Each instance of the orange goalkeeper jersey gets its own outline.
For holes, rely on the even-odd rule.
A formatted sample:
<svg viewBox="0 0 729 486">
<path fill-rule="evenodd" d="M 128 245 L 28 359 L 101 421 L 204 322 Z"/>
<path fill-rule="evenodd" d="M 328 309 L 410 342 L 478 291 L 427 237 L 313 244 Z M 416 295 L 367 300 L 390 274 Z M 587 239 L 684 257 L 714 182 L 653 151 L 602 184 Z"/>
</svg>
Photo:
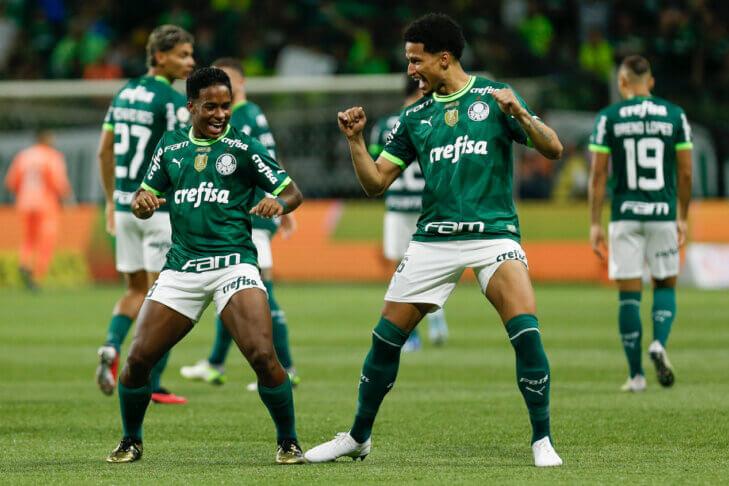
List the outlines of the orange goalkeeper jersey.
<svg viewBox="0 0 729 486">
<path fill-rule="evenodd" d="M 67 176 L 65 160 L 61 152 L 47 145 L 36 144 L 18 153 L 14 159 L 7 174 L 5 182 L 9 190 L 16 194 L 16 205 L 20 211 L 51 211 L 60 209 L 60 200 L 70 194 L 71 190 Z"/>
</svg>

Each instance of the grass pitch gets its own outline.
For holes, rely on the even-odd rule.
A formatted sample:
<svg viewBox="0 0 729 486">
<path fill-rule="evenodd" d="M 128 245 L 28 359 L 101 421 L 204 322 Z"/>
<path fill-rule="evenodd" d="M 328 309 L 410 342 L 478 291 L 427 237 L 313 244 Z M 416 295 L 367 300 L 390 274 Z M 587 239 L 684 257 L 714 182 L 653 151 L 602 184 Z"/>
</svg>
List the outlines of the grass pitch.
<svg viewBox="0 0 729 486">
<path fill-rule="evenodd" d="M 495 314 L 474 285 L 460 285 L 445 308 L 452 335 L 446 348 L 425 347 L 421 352 L 403 356 L 397 384 L 384 403 L 375 426 L 373 451 L 366 461 L 287 467 L 274 465 L 274 428 L 258 396 L 243 389 L 254 376 L 234 349 L 228 361 L 229 382 L 221 387 L 187 382 L 179 376 L 179 367 L 207 356 L 213 333 L 211 309 L 187 338 L 173 352 L 163 384 L 190 399 L 188 406 L 150 406 L 145 426 L 144 460 L 130 465 L 110 465 L 102 461 L 121 436 L 117 397 L 103 397 L 94 384 L 95 352 L 104 339 L 109 312 L 121 288 L 103 288 L 45 292 L 38 295 L 2 290 L 0 301 L 0 483 L 207 483 L 283 484 L 288 483 L 523 483 L 533 481 L 574 483 L 722 483 L 729 479 L 729 350 L 729 300 L 725 292 L 678 291 L 678 318 L 668 347 L 678 377 L 674 389 L 660 389 L 646 356 L 649 389 L 638 396 L 618 392 L 627 372 L 617 333 L 615 291 L 608 288 L 577 286 L 538 286 L 539 319 L 552 368 L 552 424 L 557 449 L 566 465 L 546 470 L 532 467 L 527 412 L 515 385 L 513 352 Z M 306 449 L 350 427 L 354 410 L 358 375 L 382 301 L 385 285 L 278 285 L 278 297 L 288 316 L 294 359 L 304 381 L 295 393 L 300 441 Z M 652 331 L 649 322 L 650 292 L 643 293 L 644 350 Z"/>
</svg>

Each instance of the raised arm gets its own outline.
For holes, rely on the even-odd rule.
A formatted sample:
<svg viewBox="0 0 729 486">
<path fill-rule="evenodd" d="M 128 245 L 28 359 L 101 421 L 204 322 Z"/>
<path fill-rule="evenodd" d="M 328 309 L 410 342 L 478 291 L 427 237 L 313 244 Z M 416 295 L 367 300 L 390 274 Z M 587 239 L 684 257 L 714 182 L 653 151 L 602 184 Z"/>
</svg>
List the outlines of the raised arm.
<svg viewBox="0 0 729 486">
<path fill-rule="evenodd" d="M 591 224 L 590 229 L 590 241 L 593 250 L 601 259 L 605 259 L 607 251 L 605 236 L 602 224 L 602 211 L 606 190 L 606 184 L 608 173 L 608 163 L 610 154 L 601 152 L 593 152 L 588 189 L 588 197 L 590 209 Z"/>
<path fill-rule="evenodd" d="M 563 147 L 555 131 L 537 118 L 533 117 L 519 101 L 512 90 L 507 88 L 504 88 L 493 91 L 492 95 L 497 102 L 501 111 L 508 115 L 513 116 L 531 140 L 536 150 L 549 159 L 558 159 L 562 157 Z"/>
<path fill-rule="evenodd" d="M 368 151 L 363 133 L 366 122 L 365 112 L 362 107 L 353 107 L 338 114 L 338 126 L 347 139 L 356 175 L 367 196 L 377 196 L 383 193 L 402 172 L 402 168 L 381 156 L 374 162 Z"/>
<path fill-rule="evenodd" d="M 115 164 L 113 151 L 114 137 L 114 132 L 109 130 L 102 130 L 97 154 L 98 158 L 100 175 L 106 203 L 105 208 L 106 230 L 110 235 L 115 235 L 114 214 L 114 206 L 113 195 L 115 183 Z"/>
<path fill-rule="evenodd" d="M 683 246 L 687 239 L 689 203 L 690 203 L 692 182 L 692 149 L 677 150 L 677 174 L 678 196 L 678 217 L 677 222 L 679 242 L 679 246 Z"/>
</svg>

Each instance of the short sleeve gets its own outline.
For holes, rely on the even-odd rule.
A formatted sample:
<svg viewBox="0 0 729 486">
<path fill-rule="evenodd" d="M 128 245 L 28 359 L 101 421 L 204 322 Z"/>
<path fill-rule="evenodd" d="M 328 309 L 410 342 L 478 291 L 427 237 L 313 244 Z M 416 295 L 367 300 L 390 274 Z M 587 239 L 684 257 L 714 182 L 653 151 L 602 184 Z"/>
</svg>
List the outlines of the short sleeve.
<svg viewBox="0 0 729 486">
<path fill-rule="evenodd" d="M 610 137 L 608 129 L 609 121 L 607 114 L 600 112 L 595 121 L 594 126 L 589 141 L 588 149 L 592 152 L 597 153 L 604 153 L 609 154 L 611 153 L 610 142 Z"/>
<path fill-rule="evenodd" d="M 102 128 L 105 131 L 114 131 L 113 105 L 110 105 L 105 116 Z"/>
<path fill-rule="evenodd" d="M 404 170 L 410 163 L 416 159 L 417 153 L 412 143 L 405 120 L 406 115 L 404 112 L 395 124 L 390 132 L 380 156 L 399 166 Z"/>
<path fill-rule="evenodd" d="M 683 110 L 679 110 L 679 123 L 676 131 L 675 144 L 675 150 L 685 150 L 693 148 L 692 137 L 692 131 L 687 118 Z"/>
<path fill-rule="evenodd" d="M 516 119 L 516 118 L 510 115 L 506 117 L 509 132 L 512 140 L 523 145 L 533 146 L 527 134 Z M 518 92 L 514 91 L 512 87 L 508 85 L 504 88 L 512 90 L 516 98 L 522 106 L 526 109 L 531 117 L 538 118 Z"/>
<path fill-rule="evenodd" d="M 248 154 L 251 162 L 250 166 L 249 175 L 255 181 L 255 185 L 276 197 L 292 182 L 286 171 L 282 169 L 269 153 L 268 149 L 256 140 L 252 140 L 249 145 Z"/>
<path fill-rule="evenodd" d="M 155 149 L 153 156 L 146 175 L 141 185 L 142 188 L 157 195 L 163 194 L 167 192 L 172 184 L 163 162 L 165 136 L 160 141 Z"/>
</svg>

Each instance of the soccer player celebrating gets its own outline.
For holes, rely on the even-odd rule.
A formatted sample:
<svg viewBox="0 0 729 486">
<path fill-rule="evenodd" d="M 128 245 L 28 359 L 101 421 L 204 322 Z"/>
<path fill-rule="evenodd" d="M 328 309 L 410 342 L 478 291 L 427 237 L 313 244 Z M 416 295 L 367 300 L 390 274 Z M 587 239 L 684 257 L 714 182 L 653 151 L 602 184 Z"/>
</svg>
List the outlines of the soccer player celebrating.
<svg viewBox="0 0 729 486">
<path fill-rule="evenodd" d="M 124 275 L 126 290 L 114 306 L 105 344 L 98 350 L 99 362 L 96 373 L 97 383 L 104 394 L 111 395 L 116 385 L 120 348 L 133 322 L 136 318 L 149 287 L 156 279 L 164 264 L 166 254 L 170 246 L 170 224 L 166 207 L 162 208 L 148 220 L 141 221 L 133 217 L 130 205 L 134 191 L 138 188 L 147 170 L 155 146 L 165 132 L 185 126 L 189 120 L 185 97 L 172 88 L 171 83 L 176 79 L 185 79 L 194 67 L 193 50 L 193 37 L 182 28 L 172 25 L 161 25 L 150 34 L 147 45 L 147 61 L 149 69 L 145 76 L 129 81 L 113 99 L 104 122 L 99 149 L 100 170 L 106 199 L 106 226 L 109 233 L 116 236 L 116 269 Z M 169 392 L 160 385 L 160 378 L 169 357 L 165 354 L 152 372 L 153 400 L 158 403 L 183 404 L 187 400 Z"/>
<path fill-rule="evenodd" d="M 516 355 L 517 384 L 526 403 L 532 426 L 532 448 L 535 466 L 560 466 L 562 462 L 550 441 L 549 396 L 551 377 L 535 312 L 535 300 L 520 239 L 518 220 L 512 196 L 512 141 L 531 145 L 548 158 L 560 158 L 563 148 L 556 134 L 529 111 L 519 96 L 506 85 L 465 73 L 459 61 L 465 43 L 460 26 L 444 14 L 428 14 L 409 25 L 404 34 L 408 70 L 425 96 L 404 110 L 393 128 L 388 142 L 376 162 L 368 154 L 362 134 L 366 122 L 365 111 L 356 106 L 338 114 L 339 127 L 348 141 L 357 178 L 368 195 L 382 194 L 409 164 L 418 159 L 425 181 L 421 214 L 414 237 L 388 288 L 380 319 L 373 331 L 371 348 L 364 362 L 359 385 L 358 407 L 351 430 L 306 452 L 305 457 L 311 462 L 331 461 L 343 456 L 362 459 L 370 452 L 372 427 L 381 402 L 396 380 L 402 344 L 426 313 L 442 307 L 465 269 L 473 267 L 483 293 L 500 315 Z"/>
<path fill-rule="evenodd" d="M 648 61 L 640 56 L 629 56 L 621 64 L 618 74 L 618 87 L 623 100 L 604 109 L 598 114 L 589 147 L 593 154 L 589 190 L 591 218 L 590 241 L 595 252 L 600 258 L 605 259 L 605 237 L 601 222 L 601 216 L 610 159 L 612 168 L 609 183 L 612 190 L 611 219 L 608 230 L 609 242 L 608 276 L 617 282 L 619 293 L 619 329 L 629 368 L 629 376 L 621 390 L 635 392 L 646 390 L 646 382 L 641 361 L 641 345 L 642 331 L 640 308 L 643 268 L 646 261 L 653 280 L 653 340 L 649 347 L 649 354 L 655 366 L 659 383 L 668 388 L 675 382 L 674 372 L 666 354 L 666 345 L 676 312 L 675 289 L 679 266 L 679 247 L 685 243 L 691 187 L 692 142 L 690 127 L 682 108 L 650 94 L 655 82 Z"/>
<path fill-rule="evenodd" d="M 295 230 L 295 222 L 292 214 L 285 214 L 278 218 L 262 218 L 255 215 L 251 216 L 252 224 L 252 239 L 258 253 L 258 264 L 267 294 L 273 325 L 273 344 L 279 360 L 289 374 L 293 387 L 300 383 L 300 378 L 296 373 L 289 347 L 288 332 L 284 311 L 280 308 L 273 292 L 272 270 L 273 262 L 270 241 L 280 225 L 286 238 Z M 275 142 L 265 116 L 259 106 L 247 99 L 244 85 L 245 81 L 243 69 L 239 60 L 231 58 L 223 58 L 214 62 L 213 66 L 222 69 L 230 78 L 233 91 L 233 104 L 230 125 L 255 138 L 267 148 L 271 157 L 276 158 Z M 216 336 L 209 358 L 200 361 L 194 365 L 182 367 L 180 371 L 183 377 L 218 385 L 225 383 L 224 363 L 233 338 L 218 317 L 216 323 Z M 256 194 L 256 201 L 267 196 L 265 192 L 259 189 Z M 253 382 L 246 387 L 250 391 L 256 391 L 257 383 Z"/>
<path fill-rule="evenodd" d="M 422 195 L 425 184 L 419 164 L 412 162 L 384 193 L 386 209 L 383 232 L 383 254 L 395 269 L 404 256 L 412 236 L 416 232 L 418 219 L 422 206 Z M 372 130 L 368 150 L 372 157 L 376 158 L 380 155 L 393 128 L 401 115 L 397 113 L 377 120 Z M 428 314 L 429 336 L 431 342 L 437 345 L 445 344 L 448 334 L 448 329 L 443 308 Z M 408 77 L 406 82 L 404 107 L 406 107 L 416 102 L 422 95 L 418 89 L 418 81 Z M 411 333 L 402 348 L 403 352 L 418 351 L 421 347 L 421 341 L 416 327 Z"/>
<path fill-rule="evenodd" d="M 204 67 L 187 78 L 188 108 L 192 116 L 192 127 L 166 133 L 158 144 L 147 174 L 131 202 L 134 215 L 143 219 L 151 218 L 162 205 L 168 205 L 172 229 L 172 242 L 163 271 L 149 292 L 140 312 L 138 327 L 118 385 L 124 438 L 106 460 L 110 462 L 133 462 L 142 456 L 142 424 L 151 393 L 150 372 L 157 361 L 191 330 L 210 301 L 214 300 L 217 313 L 257 375 L 259 395 L 271 414 L 277 430 L 276 462 L 286 464 L 302 463 L 304 459 L 296 437 L 293 395 L 289 377 L 277 359 L 272 342 L 272 324 L 264 286 L 257 268 L 256 248 L 251 239 L 250 213 L 268 218 L 288 213 L 300 205 L 303 197 L 295 184 L 276 163 L 266 148 L 255 139 L 230 126 L 232 99 L 230 80 L 221 69 Z M 262 199 L 251 208 L 257 187 L 275 196 Z"/>
</svg>

